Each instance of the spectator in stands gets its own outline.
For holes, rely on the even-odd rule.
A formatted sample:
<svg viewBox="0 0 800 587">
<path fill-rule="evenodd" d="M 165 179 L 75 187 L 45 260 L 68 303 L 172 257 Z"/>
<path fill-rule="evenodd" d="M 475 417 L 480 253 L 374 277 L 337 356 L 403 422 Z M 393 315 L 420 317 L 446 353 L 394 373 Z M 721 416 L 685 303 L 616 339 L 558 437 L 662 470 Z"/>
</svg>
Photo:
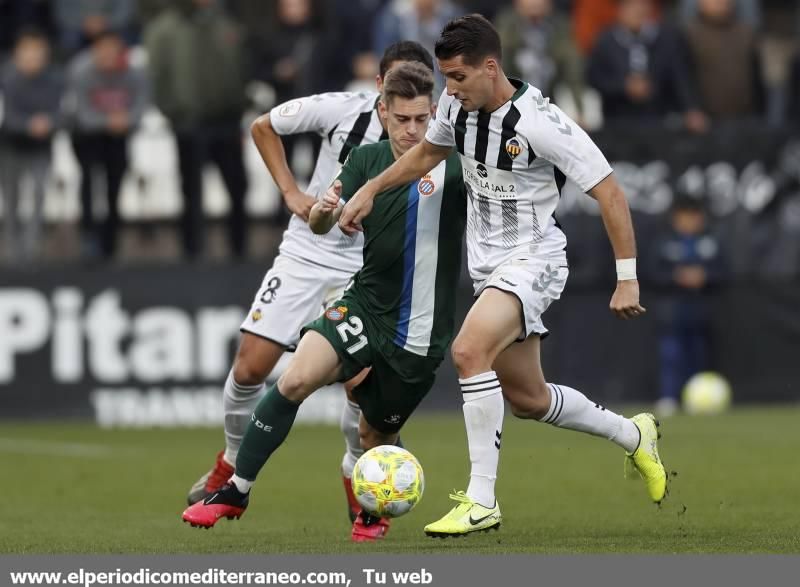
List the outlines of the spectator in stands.
<svg viewBox="0 0 800 587">
<path fill-rule="evenodd" d="M 239 257 L 244 253 L 246 238 L 246 224 L 244 201 L 247 190 L 247 179 L 243 158 L 242 118 L 246 104 L 245 94 L 246 72 L 244 39 L 241 29 L 210 0 L 177 0 L 145 29 L 145 40 L 148 51 L 156 104 L 170 122 L 176 137 L 184 203 L 182 225 L 184 250 L 188 256 L 195 257 L 203 251 L 202 173 L 206 163 L 212 161 L 218 166 L 231 199 L 231 211 L 229 217 L 229 239 L 233 253 Z"/>
<path fill-rule="evenodd" d="M 657 305 L 656 314 L 659 329 L 660 381 L 660 398 L 656 406 L 659 413 L 664 416 L 671 415 L 677 409 L 679 396 L 683 385 L 694 374 L 710 368 L 711 321 L 711 295 L 728 275 L 719 240 L 708 231 L 705 211 L 700 201 L 683 196 L 676 201 L 671 212 L 669 231 L 653 242 L 647 265 L 642 274 L 663 293 Z"/>
<path fill-rule="evenodd" d="M 140 122 L 143 114 L 149 103 L 149 90 L 147 76 L 129 64 L 125 40 L 114 31 L 105 31 L 95 38 L 90 49 L 76 56 L 71 67 L 69 80 L 71 99 L 74 108 L 72 142 L 81 170 L 82 231 L 84 255 L 90 258 L 96 256 L 99 250 L 106 259 L 113 256 L 119 224 L 118 199 L 123 178 L 128 165 L 128 138 Z M 95 219 L 95 177 L 98 172 L 105 177 L 106 215 L 102 227 Z"/>
<path fill-rule="evenodd" d="M 463 13 L 477 13 L 481 14 L 494 23 L 498 11 L 505 7 L 503 5 L 508 4 L 508 0 L 500 2 L 496 0 L 455 0 L 455 2 L 460 8 Z M 572 0 L 557 0 L 561 4 Z"/>
<path fill-rule="evenodd" d="M 599 35 L 610 26 L 616 22 L 617 18 L 619 0 L 574 0 L 572 14 L 573 29 L 578 47 L 584 55 L 588 55 L 593 48 Z"/>
<path fill-rule="evenodd" d="M 446 23 L 460 15 L 463 11 L 449 0 L 391 0 L 377 17 L 374 35 L 374 53 L 381 56 L 387 47 L 399 41 L 409 40 L 418 42 L 432 54 L 434 53 L 434 45 Z"/>
<path fill-rule="evenodd" d="M 249 77 L 270 83 L 277 94 L 275 102 L 280 103 L 296 96 L 307 95 L 317 92 L 320 76 L 326 76 L 327 56 L 322 49 L 337 50 L 326 41 L 334 33 L 328 23 L 327 3 L 322 0 L 276 0 L 268 3 L 263 0 L 226 0 L 224 4 L 226 11 L 240 26 L 244 32 L 247 46 L 248 58 L 252 67 Z M 357 37 L 362 35 L 352 35 L 352 29 L 343 33 L 351 37 Z M 341 85 L 334 88 L 340 91 Z"/>
<path fill-rule="evenodd" d="M 758 30 L 761 24 L 762 17 L 760 0 L 732 0 L 733 8 L 738 19 L 753 29 Z M 701 12 L 701 0 L 681 0 L 680 5 L 680 17 L 686 23 L 693 21 Z"/>
<path fill-rule="evenodd" d="M 54 14 L 59 33 L 62 50 L 68 55 L 72 55 L 80 49 L 89 45 L 102 34 L 109 31 L 113 31 L 127 38 L 132 34 L 136 15 L 134 0 L 58 0 L 53 2 Z"/>
<path fill-rule="evenodd" d="M 714 120 L 721 120 L 756 116 L 765 114 L 766 99 L 760 59 L 754 30 L 736 16 L 734 0 L 698 0 L 698 15 L 688 23 L 686 30 L 691 64 L 703 111 Z"/>
<path fill-rule="evenodd" d="M 554 87 L 559 84 L 565 85 L 571 91 L 579 119 L 583 113 L 584 74 L 582 61 L 573 39 L 569 21 L 561 15 L 554 13 L 552 0 L 514 0 L 513 6 L 501 11 L 497 17 L 496 26 L 503 41 L 503 52 L 504 70 L 510 75 L 526 81 L 538 88 L 547 96 L 552 96 Z"/>
<path fill-rule="evenodd" d="M 325 67 L 329 84 L 325 91 L 336 91 L 349 85 L 351 81 L 356 80 L 354 85 L 373 91 L 375 86 L 374 81 L 379 69 L 379 56 L 373 53 L 375 25 L 377 16 L 389 0 L 333 0 L 334 8 L 331 12 L 331 30 L 335 33 L 328 38 L 328 45 L 325 52 Z M 359 34 L 352 33 L 359 30 Z"/>
<path fill-rule="evenodd" d="M 27 29 L 34 28 L 46 33 L 52 30 L 51 8 L 49 0 L 0 0 L 0 62 L 4 61 L 13 48 L 20 34 Z"/>
<path fill-rule="evenodd" d="M 707 126 L 707 118 L 698 110 L 687 65 L 685 44 L 680 36 L 667 25 L 656 20 L 653 0 L 620 0 L 617 24 L 604 32 L 598 40 L 590 56 L 588 71 L 588 82 L 600 92 L 603 102 L 603 112 L 606 123 L 620 121 L 646 123 L 662 121 L 671 113 L 682 114 L 687 128 L 695 132 L 703 132 Z"/>
<path fill-rule="evenodd" d="M 320 48 L 324 45 L 326 28 L 323 7 L 311 0 L 278 0 L 274 3 L 273 28 L 265 37 L 260 40 L 256 49 L 256 77 L 269 83 L 275 89 L 275 102 L 280 104 L 296 97 L 314 94 L 319 90 L 318 80 L 325 74 L 317 67 L 321 60 Z M 282 137 L 288 161 L 292 161 L 296 146 L 301 135 Z M 321 141 L 317 140 L 313 148 L 318 149 Z M 305 136 L 313 143 L 317 137 Z M 288 221 L 288 215 L 281 218 Z"/>
<path fill-rule="evenodd" d="M 0 190 L 2 190 L 5 246 L 7 257 L 13 263 L 24 263 L 35 256 L 41 229 L 43 204 L 51 163 L 51 145 L 53 133 L 62 125 L 59 114 L 63 87 L 63 79 L 60 71 L 50 64 L 50 44 L 42 32 L 31 29 L 21 33 L 14 49 L 13 59 L 0 71 L 0 86 L 3 94 L 4 112 L 0 134 Z M 33 184 L 33 210 L 23 233 L 20 237 L 18 210 L 21 180 L 27 176 Z"/>
</svg>

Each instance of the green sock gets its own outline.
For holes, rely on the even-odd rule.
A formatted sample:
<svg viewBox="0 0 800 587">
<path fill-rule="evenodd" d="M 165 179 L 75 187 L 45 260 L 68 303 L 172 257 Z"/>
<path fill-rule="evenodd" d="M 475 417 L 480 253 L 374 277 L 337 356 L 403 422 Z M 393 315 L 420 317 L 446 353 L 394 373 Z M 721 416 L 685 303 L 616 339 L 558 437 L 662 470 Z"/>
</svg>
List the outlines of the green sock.
<svg viewBox="0 0 800 587">
<path fill-rule="evenodd" d="M 277 383 L 272 385 L 256 407 L 246 430 L 237 456 L 235 474 L 244 479 L 254 482 L 261 469 L 274 451 L 281 445 L 287 436 L 293 424 L 300 404 L 291 401 L 286 398 L 278 391 Z"/>
</svg>

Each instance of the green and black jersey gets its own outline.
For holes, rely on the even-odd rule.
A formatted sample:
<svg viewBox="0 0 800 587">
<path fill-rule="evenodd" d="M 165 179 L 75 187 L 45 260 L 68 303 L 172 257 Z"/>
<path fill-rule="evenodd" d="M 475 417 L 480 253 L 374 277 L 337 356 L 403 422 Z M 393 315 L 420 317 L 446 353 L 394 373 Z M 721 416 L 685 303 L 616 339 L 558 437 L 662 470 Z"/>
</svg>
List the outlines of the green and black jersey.
<svg viewBox="0 0 800 587">
<path fill-rule="evenodd" d="M 460 273 L 462 242 L 466 219 L 466 194 L 458 155 L 454 153 L 418 181 L 389 190 L 375 198 L 373 210 L 363 221 L 364 236 L 363 267 L 354 277 L 354 284 L 348 293 L 356 296 L 371 314 L 370 318 L 386 337 L 399 347 L 420 356 L 443 357 L 453 335 L 455 294 Z M 389 141 L 359 147 L 352 150 L 338 177 L 343 184 L 342 197 L 346 201 L 365 183 L 381 173 L 395 161 Z"/>
</svg>

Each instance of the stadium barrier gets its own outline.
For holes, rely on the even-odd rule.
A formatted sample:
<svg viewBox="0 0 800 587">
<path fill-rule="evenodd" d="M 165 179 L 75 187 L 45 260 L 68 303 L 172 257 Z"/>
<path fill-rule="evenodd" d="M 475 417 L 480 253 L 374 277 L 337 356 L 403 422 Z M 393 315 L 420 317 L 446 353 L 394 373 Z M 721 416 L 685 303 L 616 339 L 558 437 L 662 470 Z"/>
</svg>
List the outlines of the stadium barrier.
<svg viewBox="0 0 800 587">
<path fill-rule="evenodd" d="M 5 271 L 0 276 L 0 419 L 90 418 L 105 426 L 218 425 L 221 421 L 221 389 L 235 351 L 239 326 L 265 271 L 262 263 L 144 266 L 52 267 L 35 271 Z M 594 399 L 608 403 L 654 401 L 658 369 L 656 321 L 651 314 L 638 321 L 619 321 L 607 310 L 613 282 L 607 287 L 568 286 L 564 296 L 545 314 L 545 323 L 553 334 L 543 343 L 543 364 L 549 379 L 582 389 Z M 742 283 L 733 284 L 713 303 L 716 368 L 731 380 L 736 401 L 749 402 L 796 400 L 800 395 L 796 369 L 800 335 L 800 283 Z M 459 409 L 461 400 L 456 377 L 448 358 L 440 371 L 437 384 L 423 405 L 426 409 Z M 306 407 L 305 421 L 336 422 L 343 395 L 339 389 L 329 389 Z M 460 317 L 464 315 L 471 301 L 471 288 L 465 279 L 457 294 Z M 646 307 L 654 297 L 646 290 L 642 298 Z"/>
</svg>

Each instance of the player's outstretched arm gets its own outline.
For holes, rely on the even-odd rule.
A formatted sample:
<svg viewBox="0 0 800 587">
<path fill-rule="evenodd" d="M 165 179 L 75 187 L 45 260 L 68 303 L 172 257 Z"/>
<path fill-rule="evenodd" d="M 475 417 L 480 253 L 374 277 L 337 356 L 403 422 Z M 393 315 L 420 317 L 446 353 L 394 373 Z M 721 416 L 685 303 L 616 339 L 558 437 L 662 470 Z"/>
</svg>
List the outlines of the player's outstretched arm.
<svg viewBox="0 0 800 587">
<path fill-rule="evenodd" d="M 284 148 L 280 137 L 273 128 L 270 119 L 271 114 L 267 113 L 256 119 L 251 126 L 251 135 L 264 163 L 267 167 L 276 183 L 289 210 L 307 222 L 309 218 L 310 211 L 316 200 L 299 189 L 295 179 L 289 167 Z"/>
<path fill-rule="evenodd" d="M 311 230 L 316 234 L 327 234 L 336 223 L 341 213 L 342 208 L 339 204 L 342 191 L 342 181 L 336 180 L 333 184 L 314 205 L 311 210 L 308 223 Z"/>
<path fill-rule="evenodd" d="M 394 187 L 409 183 L 421 177 L 435 167 L 449 155 L 451 148 L 435 145 L 423 139 L 421 142 L 410 149 L 383 172 L 363 185 L 346 204 L 339 218 L 339 226 L 345 233 L 350 234 L 361 229 L 361 222 L 371 211 L 374 198 L 380 193 Z"/>
<path fill-rule="evenodd" d="M 588 192 L 599 203 L 605 228 L 611 242 L 617 262 L 618 282 L 610 303 L 610 309 L 619 317 L 625 319 L 638 317 L 647 310 L 639 304 L 639 287 L 635 269 L 636 249 L 634 232 L 629 208 L 623 190 L 612 173 Z"/>
</svg>

